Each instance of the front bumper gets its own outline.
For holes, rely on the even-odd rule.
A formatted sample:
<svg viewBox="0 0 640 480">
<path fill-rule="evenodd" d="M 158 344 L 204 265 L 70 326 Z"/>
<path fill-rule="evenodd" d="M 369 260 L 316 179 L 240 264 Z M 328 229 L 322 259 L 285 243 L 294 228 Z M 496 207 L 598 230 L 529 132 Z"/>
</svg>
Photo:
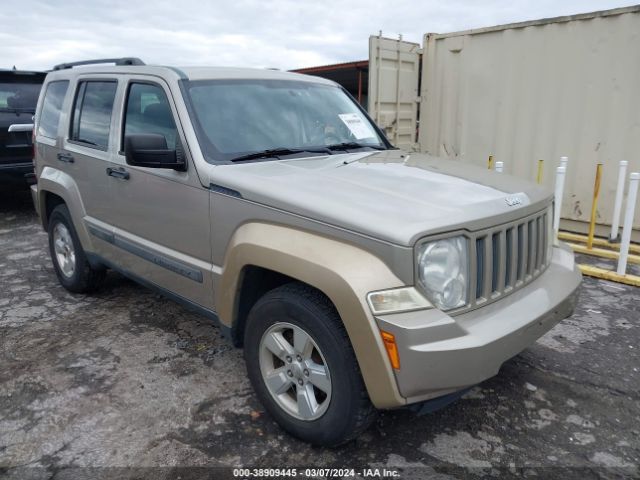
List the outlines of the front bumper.
<svg viewBox="0 0 640 480">
<path fill-rule="evenodd" d="M 554 247 L 552 262 L 545 272 L 527 286 L 492 304 L 454 317 L 435 309 L 380 316 L 376 317 L 379 328 L 394 335 L 400 356 L 400 369 L 394 371 L 399 391 L 409 404 L 449 394 L 479 383 L 497 374 L 502 364 L 532 344 L 561 320 L 571 315 L 576 304 L 581 275 L 574 261 L 573 254 L 566 246 Z"/>
</svg>

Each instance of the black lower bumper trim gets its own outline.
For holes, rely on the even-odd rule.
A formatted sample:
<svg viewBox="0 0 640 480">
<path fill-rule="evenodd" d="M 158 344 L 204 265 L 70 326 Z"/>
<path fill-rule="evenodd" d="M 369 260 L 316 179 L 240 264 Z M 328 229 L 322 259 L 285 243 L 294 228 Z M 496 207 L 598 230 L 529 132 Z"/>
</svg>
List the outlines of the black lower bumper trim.
<svg viewBox="0 0 640 480">
<path fill-rule="evenodd" d="M 422 415 L 434 412 L 443 408 L 459 399 L 473 387 L 470 387 L 439 397 L 407 406 L 407 408 L 418 415 Z"/>
</svg>

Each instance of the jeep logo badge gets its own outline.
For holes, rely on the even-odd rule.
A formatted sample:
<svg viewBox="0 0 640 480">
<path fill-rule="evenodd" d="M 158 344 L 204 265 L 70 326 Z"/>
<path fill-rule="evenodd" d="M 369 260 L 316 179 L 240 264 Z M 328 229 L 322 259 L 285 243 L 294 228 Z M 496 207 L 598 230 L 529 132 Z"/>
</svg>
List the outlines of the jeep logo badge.
<svg viewBox="0 0 640 480">
<path fill-rule="evenodd" d="M 511 207 L 522 204 L 522 199 L 518 196 L 510 196 L 505 198 L 505 201 L 508 206 Z"/>
</svg>

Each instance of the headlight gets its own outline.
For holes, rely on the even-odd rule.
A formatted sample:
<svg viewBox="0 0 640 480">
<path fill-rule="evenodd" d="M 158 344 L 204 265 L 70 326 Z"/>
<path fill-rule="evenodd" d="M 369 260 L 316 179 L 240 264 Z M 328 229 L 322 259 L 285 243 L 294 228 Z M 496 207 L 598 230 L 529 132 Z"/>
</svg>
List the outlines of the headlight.
<svg viewBox="0 0 640 480">
<path fill-rule="evenodd" d="M 462 236 L 457 237 L 426 242 L 418 247 L 418 279 L 427 298 L 438 308 L 442 310 L 449 310 L 461 307 L 467 304 L 469 268 L 468 255 L 468 240 Z"/>
</svg>

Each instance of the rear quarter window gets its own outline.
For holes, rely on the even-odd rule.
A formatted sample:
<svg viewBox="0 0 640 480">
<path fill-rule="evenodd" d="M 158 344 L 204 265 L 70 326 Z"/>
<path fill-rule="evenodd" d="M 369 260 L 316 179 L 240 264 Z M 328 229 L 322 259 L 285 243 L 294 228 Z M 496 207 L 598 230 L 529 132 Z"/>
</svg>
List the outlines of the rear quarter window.
<svg viewBox="0 0 640 480">
<path fill-rule="evenodd" d="M 69 85 L 69 81 L 57 81 L 51 82 L 47 85 L 38 126 L 38 134 L 51 138 L 56 138 L 64 99 Z"/>
</svg>

